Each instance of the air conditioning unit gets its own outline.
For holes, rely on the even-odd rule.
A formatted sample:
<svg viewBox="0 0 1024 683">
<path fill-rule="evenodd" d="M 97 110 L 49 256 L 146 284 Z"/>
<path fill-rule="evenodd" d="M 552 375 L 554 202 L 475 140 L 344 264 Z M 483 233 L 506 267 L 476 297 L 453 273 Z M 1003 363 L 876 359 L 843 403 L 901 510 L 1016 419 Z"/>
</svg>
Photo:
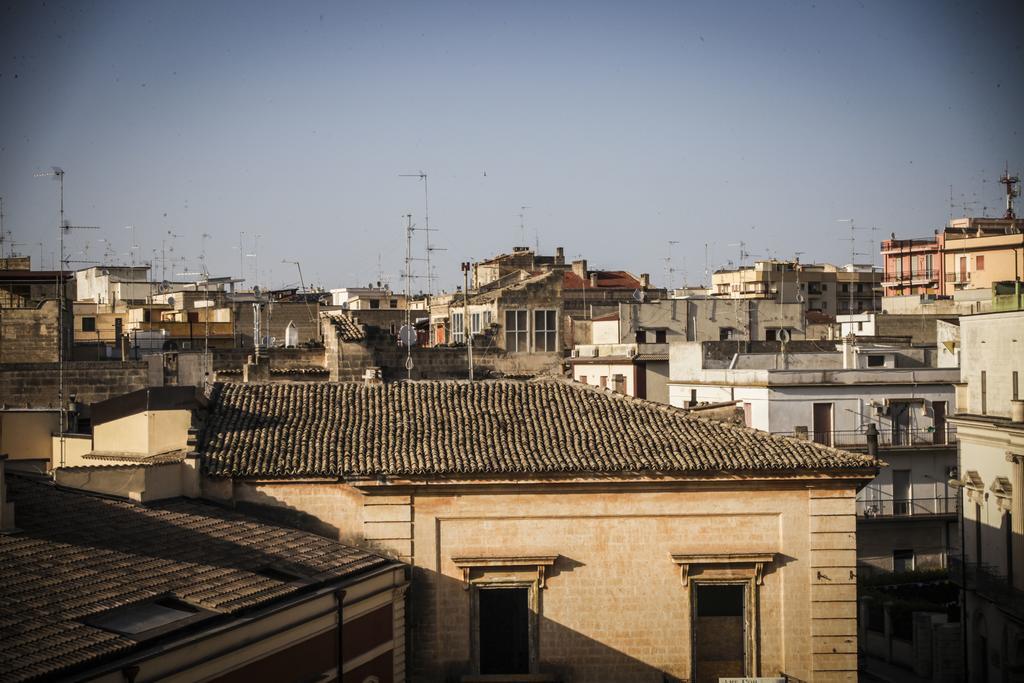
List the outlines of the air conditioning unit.
<svg viewBox="0 0 1024 683">
<path fill-rule="evenodd" d="M 635 357 L 637 354 L 637 349 L 634 347 L 632 347 L 627 350 L 627 356 L 631 358 Z"/>
<path fill-rule="evenodd" d="M 572 349 L 571 352 L 570 357 L 573 358 L 578 358 L 579 356 L 579 350 L 577 349 Z"/>
</svg>

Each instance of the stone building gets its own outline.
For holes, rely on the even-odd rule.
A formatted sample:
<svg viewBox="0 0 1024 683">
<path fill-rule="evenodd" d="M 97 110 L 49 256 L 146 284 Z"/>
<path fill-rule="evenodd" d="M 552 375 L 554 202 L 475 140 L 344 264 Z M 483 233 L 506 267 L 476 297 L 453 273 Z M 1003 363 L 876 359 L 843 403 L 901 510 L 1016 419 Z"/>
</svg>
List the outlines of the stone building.
<svg viewBox="0 0 1024 683">
<path fill-rule="evenodd" d="M 877 474 L 878 463 L 869 457 L 687 416 L 680 411 L 559 380 L 305 385 L 222 385 L 215 388 L 199 449 L 204 465 L 203 496 L 285 519 L 393 554 L 414 566 L 408 642 L 410 681 L 499 680 L 473 676 L 516 675 L 531 681 L 717 681 L 719 676 L 790 676 L 806 681 L 857 680 L 855 492 Z"/>
</svg>

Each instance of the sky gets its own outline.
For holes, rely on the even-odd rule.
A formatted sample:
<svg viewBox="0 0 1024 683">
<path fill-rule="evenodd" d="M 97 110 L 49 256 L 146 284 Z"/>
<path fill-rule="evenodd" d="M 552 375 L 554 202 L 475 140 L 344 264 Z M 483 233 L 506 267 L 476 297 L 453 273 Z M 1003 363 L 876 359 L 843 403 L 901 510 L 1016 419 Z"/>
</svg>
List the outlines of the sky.
<svg viewBox="0 0 1024 683">
<path fill-rule="evenodd" d="M 68 267 L 150 261 L 156 277 L 183 280 L 204 269 L 273 287 L 298 285 L 298 260 L 306 283 L 331 288 L 385 281 L 403 290 L 407 216 L 421 229 L 428 197 L 433 291 L 461 284 L 460 264 L 527 245 L 589 259 L 590 266 L 650 273 L 655 285 L 705 282 L 705 270 L 765 257 L 838 262 L 874 262 L 883 237 L 925 237 L 955 216 L 1003 213 L 1003 164 L 1024 172 L 1024 6 L 1019 2 L 858 1 L 588 2 L 82 2 L 9 2 L 0 9 L 0 183 L 5 225 L 19 250 L 48 268 L 58 261 L 58 182 L 38 175 L 56 165 L 64 170 L 66 220 L 99 229 L 66 232 Z M 415 260 L 413 290 L 427 289 L 426 262 Z M 426 257 L 425 230 L 413 232 L 413 257 Z M 427 198 L 422 179 L 401 174 L 427 173 Z"/>
</svg>

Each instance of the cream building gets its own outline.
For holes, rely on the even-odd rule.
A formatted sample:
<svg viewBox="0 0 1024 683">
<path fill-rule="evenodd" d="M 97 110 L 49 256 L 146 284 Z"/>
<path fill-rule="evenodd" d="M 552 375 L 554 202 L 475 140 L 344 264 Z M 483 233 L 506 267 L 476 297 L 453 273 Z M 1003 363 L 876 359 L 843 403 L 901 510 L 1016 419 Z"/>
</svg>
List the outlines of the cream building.
<svg viewBox="0 0 1024 683">
<path fill-rule="evenodd" d="M 958 386 L 956 423 L 960 441 L 960 484 L 962 491 L 963 556 L 950 575 L 965 587 L 965 614 L 968 680 L 975 681 L 1019 680 L 1024 672 L 1024 493 L 1024 403 L 1021 382 L 1024 371 L 1024 311 L 965 316 L 960 321 L 962 385 Z"/>
<path fill-rule="evenodd" d="M 688 416 L 682 411 L 560 380 L 539 381 L 407 382 L 384 385 L 220 385 L 214 390 L 200 450 L 204 465 L 203 495 L 238 506 L 256 506 L 328 534 L 390 553 L 414 566 L 408 653 L 410 680 L 417 681 L 596 681 L 717 681 L 722 676 L 787 676 L 806 681 L 855 681 L 857 676 L 855 494 L 879 471 L 876 459 Z"/>
</svg>

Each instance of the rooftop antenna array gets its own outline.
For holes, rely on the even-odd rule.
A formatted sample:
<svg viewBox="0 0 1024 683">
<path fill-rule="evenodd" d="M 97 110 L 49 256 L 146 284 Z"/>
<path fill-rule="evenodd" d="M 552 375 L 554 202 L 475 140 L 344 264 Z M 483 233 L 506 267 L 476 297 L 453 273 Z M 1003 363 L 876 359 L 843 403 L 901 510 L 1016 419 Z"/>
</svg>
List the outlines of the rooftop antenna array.
<svg viewBox="0 0 1024 683">
<path fill-rule="evenodd" d="M 667 242 L 668 248 L 667 255 L 664 259 L 666 266 L 665 266 L 667 286 L 670 293 L 674 288 L 674 278 L 675 268 L 673 267 L 672 254 L 672 247 L 680 242 L 677 240 L 670 240 Z"/>
<path fill-rule="evenodd" d="M 291 260 L 283 259 L 282 263 L 294 264 L 297 268 L 301 287 L 300 291 L 303 295 L 302 297 L 306 307 L 308 316 L 311 323 L 316 324 L 316 322 L 309 304 L 308 296 L 306 294 L 306 288 L 301 267 L 301 263 L 297 260 Z"/>
<path fill-rule="evenodd" d="M 877 230 L 877 228 L 859 228 L 855 226 L 855 222 L 853 218 L 837 219 L 838 223 L 849 223 L 850 227 L 850 237 L 846 238 L 838 238 L 842 241 L 850 241 L 850 263 L 851 273 L 855 272 L 856 256 L 860 255 L 864 256 L 873 255 L 873 253 L 861 252 L 856 251 L 856 230 Z M 848 285 L 849 294 L 848 301 L 848 315 L 854 315 L 854 292 L 855 288 L 852 281 Z M 873 261 L 872 263 L 872 271 L 874 270 Z"/>
<path fill-rule="evenodd" d="M 427 304 L 428 310 L 432 291 L 433 273 L 431 265 L 431 253 L 439 249 L 431 246 L 430 237 L 430 233 L 437 230 L 429 228 L 429 205 L 428 174 L 421 170 L 414 173 L 409 173 L 399 174 L 399 177 L 417 177 L 423 181 L 424 189 L 424 227 L 417 229 L 425 232 L 425 247 L 426 257 L 425 257 L 427 273 L 426 277 L 427 281 Z M 406 304 L 408 308 L 408 297 Z"/>
<path fill-rule="evenodd" d="M 520 207 L 520 212 L 517 214 L 520 220 L 520 245 L 525 247 L 527 244 L 526 238 L 525 217 L 525 211 L 533 207 L 522 205 Z M 540 250 L 539 243 L 539 233 L 535 228 L 535 254 L 539 254 Z"/>
<path fill-rule="evenodd" d="M 1018 187 L 1020 180 L 1018 175 L 1010 176 L 1007 161 L 1004 172 L 999 182 L 1005 186 L 1005 195 L 1006 209 L 1003 218 L 1008 219 L 1016 219 L 1014 207 L 1014 199 L 1020 196 L 1020 191 Z M 3 228 L 0 228 L 1 233 Z"/>
<path fill-rule="evenodd" d="M 5 258 L 5 250 L 4 245 L 5 241 L 10 241 L 10 234 L 4 230 L 4 200 L 2 196 L 0 196 L 0 258 Z"/>
<path fill-rule="evenodd" d="M 65 397 L 65 336 L 67 332 L 64 328 L 65 293 L 64 270 L 65 261 L 64 248 L 64 235 L 72 230 L 99 230 L 98 226 L 71 226 L 65 218 L 64 205 L 64 183 L 65 171 L 59 167 L 53 166 L 51 171 L 36 173 L 34 177 L 52 177 L 59 181 L 59 239 L 60 257 L 57 283 L 58 305 L 58 387 L 59 420 L 60 466 L 65 466 L 66 449 L 67 407 Z"/>
</svg>

